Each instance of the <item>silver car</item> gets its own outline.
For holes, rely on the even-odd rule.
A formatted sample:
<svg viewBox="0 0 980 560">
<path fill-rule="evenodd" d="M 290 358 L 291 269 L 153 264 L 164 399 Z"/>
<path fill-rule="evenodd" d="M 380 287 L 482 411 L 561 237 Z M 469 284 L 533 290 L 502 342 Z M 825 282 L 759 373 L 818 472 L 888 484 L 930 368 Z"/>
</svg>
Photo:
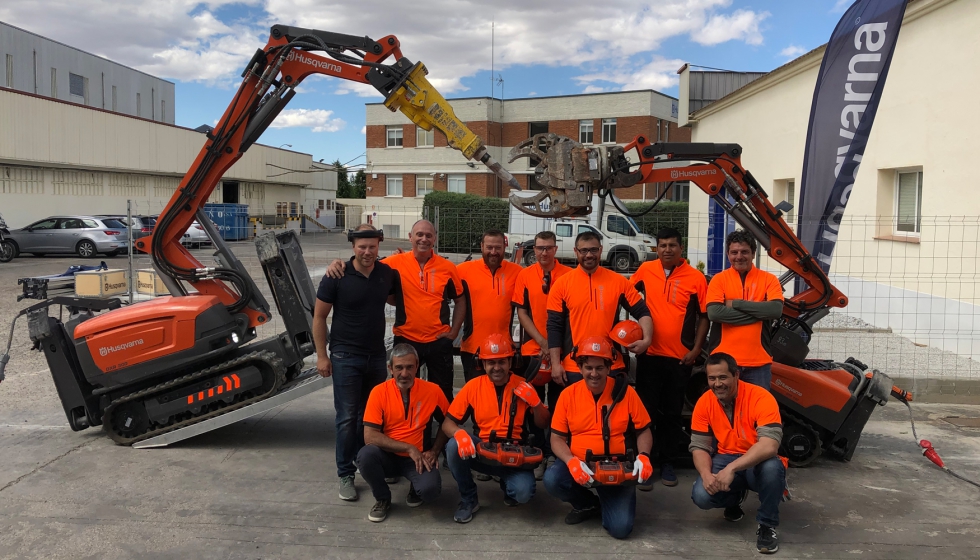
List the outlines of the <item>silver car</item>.
<svg viewBox="0 0 980 560">
<path fill-rule="evenodd" d="M 212 240 L 208 236 L 204 228 L 196 219 L 186 231 L 181 239 L 181 243 L 192 248 L 200 248 L 204 245 L 212 245 Z"/>
<path fill-rule="evenodd" d="M 14 242 L 16 254 L 23 253 L 31 253 L 37 256 L 43 256 L 47 254 L 75 254 L 84 258 L 92 258 L 101 253 L 111 256 L 128 251 L 128 227 L 118 220 L 106 218 L 97 218 L 89 216 L 55 216 L 38 221 L 26 227 L 10 232 L 10 239 Z"/>
</svg>

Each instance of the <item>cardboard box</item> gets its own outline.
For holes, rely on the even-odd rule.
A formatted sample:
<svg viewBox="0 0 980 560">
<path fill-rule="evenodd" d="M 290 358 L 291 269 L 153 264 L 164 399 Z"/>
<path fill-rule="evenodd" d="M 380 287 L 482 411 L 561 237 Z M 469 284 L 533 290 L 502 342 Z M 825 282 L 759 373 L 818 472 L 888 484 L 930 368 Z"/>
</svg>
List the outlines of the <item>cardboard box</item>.
<svg viewBox="0 0 980 560">
<path fill-rule="evenodd" d="M 155 296 L 166 295 L 170 295 L 169 291 L 163 282 L 160 276 L 155 269 L 141 269 L 137 271 L 137 293 Z"/>
<path fill-rule="evenodd" d="M 129 293 L 129 283 L 126 277 L 126 271 L 122 269 L 111 269 L 107 270 L 79 272 L 75 274 L 75 293 L 77 297 L 107 297 Z"/>
</svg>

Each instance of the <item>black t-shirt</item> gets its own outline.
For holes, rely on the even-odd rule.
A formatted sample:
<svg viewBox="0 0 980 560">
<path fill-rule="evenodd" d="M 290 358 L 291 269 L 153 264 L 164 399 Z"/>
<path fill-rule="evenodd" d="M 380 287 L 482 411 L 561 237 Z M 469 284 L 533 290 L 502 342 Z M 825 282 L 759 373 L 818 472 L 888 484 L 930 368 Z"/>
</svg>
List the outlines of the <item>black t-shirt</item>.
<svg viewBox="0 0 980 560">
<path fill-rule="evenodd" d="M 385 305 L 388 295 L 394 294 L 400 285 L 398 272 L 378 261 L 368 278 L 356 270 L 352 262 L 347 262 L 344 275 L 341 279 L 334 279 L 324 276 L 317 292 L 317 299 L 333 305 L 333 318 L 330 330 L 330 341 L 329 348 L 331 353 L 339 351 L 363 355 L 385 352 Z"/>
</svg>

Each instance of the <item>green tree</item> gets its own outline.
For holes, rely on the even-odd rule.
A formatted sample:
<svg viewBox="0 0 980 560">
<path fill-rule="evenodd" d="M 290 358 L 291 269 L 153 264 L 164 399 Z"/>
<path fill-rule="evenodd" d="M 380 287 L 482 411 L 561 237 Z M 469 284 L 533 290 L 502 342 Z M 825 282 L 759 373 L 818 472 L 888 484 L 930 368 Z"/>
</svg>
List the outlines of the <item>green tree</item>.
<svg viewBox="0 0 980 560">
<path fill-rule="evenodd" d="M 347 169 L 342 165 L 338 159 L 333 162 L 332 165 L 337 174 L 337 198 L 353 198 L 352 190 Z"/>
<path fill-rule="evenodd" d="M 350 198 L 360 198 L 362 199 L 366 198 L 366 176 L 363 169 L 357 171 L 354 175 L 353 179 L 350 183 L 351 193 Z"/>
</svg>

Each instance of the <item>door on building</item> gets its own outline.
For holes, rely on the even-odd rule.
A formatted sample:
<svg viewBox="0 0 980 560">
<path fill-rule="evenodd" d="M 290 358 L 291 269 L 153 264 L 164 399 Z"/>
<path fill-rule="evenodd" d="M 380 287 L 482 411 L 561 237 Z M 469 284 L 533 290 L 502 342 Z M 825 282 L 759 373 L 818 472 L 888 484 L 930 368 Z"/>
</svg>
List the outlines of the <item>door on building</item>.
<svg viewBox="0 0 980 560">
<path fill-rule="evenodd" d="M 225 181 L 222 188 L 222 199 L 224 203 L 240 203 L 239 182 Z"/>
</svg>

